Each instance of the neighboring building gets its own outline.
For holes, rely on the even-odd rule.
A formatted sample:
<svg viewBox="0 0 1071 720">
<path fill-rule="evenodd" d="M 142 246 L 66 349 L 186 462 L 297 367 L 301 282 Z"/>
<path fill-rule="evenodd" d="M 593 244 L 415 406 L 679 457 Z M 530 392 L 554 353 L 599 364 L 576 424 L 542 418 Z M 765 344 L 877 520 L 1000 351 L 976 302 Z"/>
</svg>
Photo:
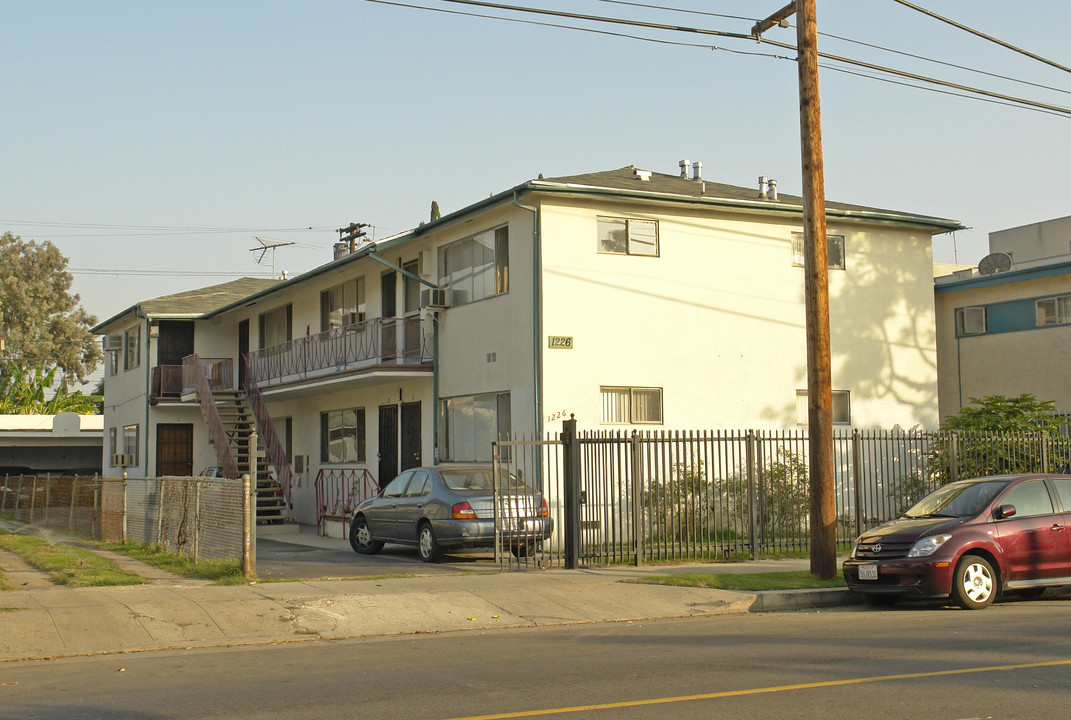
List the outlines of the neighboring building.
<svg viewBox="0 0 1071 720">
<path fill-rule="evenodd" d="M 0 415 L 0 475 L 31 474 L 63 474 L 93 475 L 101 472 L 101 454 L 104 418 L 100 415 L 84 415 L 68 412 L 55 415 Z"/>
<path fill-rule="evenodd" d="M 1071 386 L 1067 379 L 1068 358 L 1071 354 L 1071 216 L 989 234 L 990 252 L 975 269 L 963 270 L 935 279 L 940 379 L 940 412 L 942 418 L 955 414 L 972 399 L 993 395 L 1017 396 L 1029 392 L 1041 400 L 1053 400 L 1061 413 L 1071 413 Z"/>
<path fill-rule="evenodd" d="M 659 174 L 630 167 L 585 175 L 528 181 L 408 232 L 366 245 L 288 281 L 248 292 L 183 315 L 187 340 L 163 357 L 159 346 L 178 331 L 168 297 L 137 305 L 95 329 L 113 336 L 105 393 L 106 461 L 117 455 L 130 473 L 160 474 L 176 456 L 196 474 L 205 467 L 231 465 L 208 445 L 209 430 L 198 424 L 195 397 L 225 386 L 244 388 L 269 422 L 259 425 L 279 478 L 291 478 L 293 517 L 306 524 L 317 520 L 319 477 L 385 481 L 408 467 L 440 461 L 488 461 L 493 438 L 501 434 L 542 435 L 574 414 L 583 430 L 733 428 L 781 429 L 806 426 L 806 349 L 801 198 L 777 194 L 772 182 L 750 189 L 703 181 L 695 164 L 692 177 Z M 951 220 L 830 202 L 827 206 L 835 422 L 841 427 L 933 427 L 937 420 L 937 378 L 931 236 L 962 227 Z M 206 371 L 200 393 L 190 378 L 171 394 L 151 392 L 153 374 L 173 375 L 180 356 L 196 350 Z M 193 425 L 178 438 L 172 425 Z"/>
</svg>

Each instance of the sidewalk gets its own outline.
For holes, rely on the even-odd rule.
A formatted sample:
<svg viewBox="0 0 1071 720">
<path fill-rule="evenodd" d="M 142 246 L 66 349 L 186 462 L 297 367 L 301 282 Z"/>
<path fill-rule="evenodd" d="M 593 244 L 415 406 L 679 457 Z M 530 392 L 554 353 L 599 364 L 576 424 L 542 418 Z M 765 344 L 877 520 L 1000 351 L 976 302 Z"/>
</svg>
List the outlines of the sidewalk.
<svg viewBox="0 0 1071 720">
<path fill-rule="evenodd" d="M 36 587 L 0 593 L 0 661 L 143 650 L 294 641 L 497 628 L 641 620 L 791 609 L 851 603 L 846 590 L 809 590 L 755 593 L 624 583 L 620 579 L 673 572 L 761 572 L 808 568 L 806 559 L 727 564 L 629 567 L 444 575 L 411 578 L 297 581 L 233 586 L 217 586 L 160 573 L 147 585 L 99 588 Z M 333 548 L 346 541 L 296 534 L 285 541 Z"/>
</svg>

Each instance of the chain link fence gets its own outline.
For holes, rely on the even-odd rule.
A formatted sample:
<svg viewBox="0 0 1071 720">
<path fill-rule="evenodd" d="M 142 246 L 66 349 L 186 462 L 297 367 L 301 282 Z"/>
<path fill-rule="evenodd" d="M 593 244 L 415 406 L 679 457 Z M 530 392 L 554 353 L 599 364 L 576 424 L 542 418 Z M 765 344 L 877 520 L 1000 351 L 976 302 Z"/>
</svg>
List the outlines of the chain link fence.
<svg viewBox="0 0 1071 720">
<path fill-rule="evenodd" d="M 168 552 L 198 560 L 244 558 L 243 525 L 250 502 L 241 480 L 224 478 L 182 477 L 143 478 L 115 478 L 92 476 L 22 475 L 4 477 L 0 489 L 0 515 L 28 524 L 106 542 L 132 541 L 161 548 Z"/>
</svg>

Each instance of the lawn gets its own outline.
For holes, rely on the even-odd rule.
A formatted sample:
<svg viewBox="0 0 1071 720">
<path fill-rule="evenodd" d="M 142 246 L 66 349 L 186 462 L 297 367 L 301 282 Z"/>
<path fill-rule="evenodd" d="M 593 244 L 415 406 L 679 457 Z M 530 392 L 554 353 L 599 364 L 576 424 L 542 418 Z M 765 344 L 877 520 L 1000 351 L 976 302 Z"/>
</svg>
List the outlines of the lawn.
<svg viewBox="0 0 1071 720">
<path fill-rule="evenodd" d="M 242 576 L 242 563 L 235 560 L 202 560 L 196 561 L 191 558 L 176 555 L 166 552 L 160 546 L 142 544 L 128 541 L 124 543 L 102 543 L 101 547 L 123 554 L 153 566 L 184 577 L 209 580 L 222 585 L 244 584 L 247 580 Z"/>
<path fill-rule="evenodd" d="M 78 547 L 63 544 L 53 545 L 46 540 L 36 536 L 10 533 L 0 530 L 0 547 L 21 557 L 25 562 L 49 575 L 53 583 L 70 587 L 87 587 L 142 584 L 148 582 L 137 575 L 123 570 L 113 562 Z"/>
</svg>

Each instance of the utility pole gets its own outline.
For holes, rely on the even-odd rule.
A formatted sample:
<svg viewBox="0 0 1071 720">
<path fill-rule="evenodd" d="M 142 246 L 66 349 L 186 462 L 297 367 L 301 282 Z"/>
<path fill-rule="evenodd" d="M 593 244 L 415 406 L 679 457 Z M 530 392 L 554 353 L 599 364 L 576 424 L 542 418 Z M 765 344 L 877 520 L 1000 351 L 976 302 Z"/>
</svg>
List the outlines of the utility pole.
<svg viewBox="0 0 1071 720">
<path fill-rule="evenodd" d="M 355 251 L 358 239 L 363 237 L 367 234 L 362 230 L 369 225 L 366 223 L 351 223 L 347 228 L 339 228 L 337 231 L 340 237 L 340 242 L 349 242 L 349 249 L 352 254 Z"/>
<path fill-rule="evenodd" d="M 810 567 L 812 578 L 833 579 L 836 574 L 836 519 L 833 472 L 832 390 L 828 282 L 828 258 L 817 44 L 816 0 L 797 0 L 753 27 L 753 35 L 759 40 L 762 31 L 776 25 L 783 25 L 794 12 L 797 17 L 797 63 L 798 67 L 805 251 L 805 276 L 808 400 L 809 484 L 810 496 Z"/>
</svg>

